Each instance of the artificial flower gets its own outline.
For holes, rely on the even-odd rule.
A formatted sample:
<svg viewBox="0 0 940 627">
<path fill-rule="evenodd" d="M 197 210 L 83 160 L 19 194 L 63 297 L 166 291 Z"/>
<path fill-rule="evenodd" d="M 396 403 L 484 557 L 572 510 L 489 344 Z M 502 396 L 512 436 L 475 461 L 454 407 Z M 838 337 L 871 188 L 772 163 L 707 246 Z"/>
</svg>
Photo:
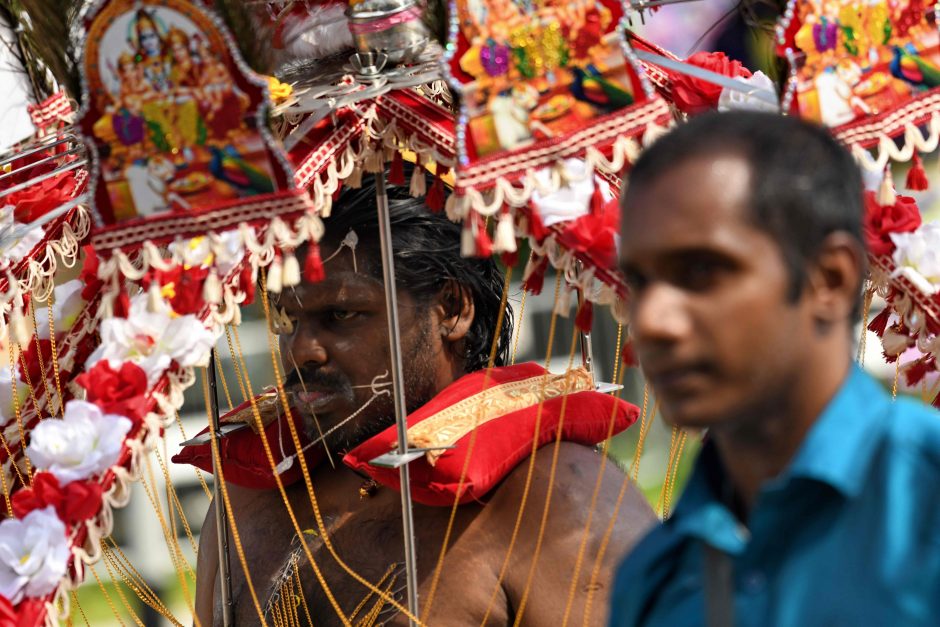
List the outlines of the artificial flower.
<svg viewBox="0 0 940 627">
<path fill-rule="evenodd" d="M 749 92 L 726 87 L 722 88 L 717 105 L 718 110 L 723 112 L 741 110 L 762 111 L 774 113 L 778 113 L 780 108 L 776 100 L 777 96 L 776 88 L 772 80 L 761 71 L 756 71 L 751 77 L 739 77 L 737 81 L 751 87 L 753 92 Z M 763 92 L 772 97 L 776 102 L 772 103 L 757 97 L 754 92 Z"/>
<path fill-rule="evenodd" d="M 9 600 L 4 597 L 0 596 L 0 627 L 38 627 L 43 624 L 46 611 L 44 599 L 24 599 L 14 606 Z"/>
<path fill-rule="evenodd" d="M 144 277 L 143 283 L 144 289 L 149 289 L 151 284 L 155 282 L 160 288 L 161 295 L 165 298 L 175 313 L 183 315 L 197 313 L 203 309 L 206 304 L 203 298 L 203 285 L 209 272 L 208 268 L 202 265 L 186 268 L 179 264 L 167 270 L 153 270 Z"/>
<path fill-rule="evenodd" d="M 64 524 L 59 518 L 52 506 L 30 512 L 22 519 L 11 518 L 0 521 L 0 594 L 14 604 L 26 597 L 42 597 L 54 591 L 67 570 L 70 552 Z"/>
<path fill-rule="evenodd" d="M 40 422 L 33 428 L 31 440 L 27 453 L 34 466 L 53 473 L 62 485 L 101 474 L 111 468 L 120 458 L 125 438 L 133 425 L 127 417 L 111 414 L 106 414 L 95 404 L 77 400 L 67 402 L 62 420 L 48 419 Z"/>
<path fill-rule="evenodd" d="M 106 359 L 116 363 L 130 361 L 141 367 L 147 375 L 149 385 L 153 386 L 174 361 L 182 367 L 207 366 L 210 351 L 216 341 L 214 335 L 193 315 L 174 316 L 166 307 L 152 313 L 147 306 L 147 294 L 143 293 L 133 298 L 127 318 L 112 318 L 102 321 L 100 328 L 101 343 L 85 364 L 89 368 L 101 360 Z"/>
<path fill-rule="evenodd" d="M 15 415 L 14 396 L 14 392 L 16 395 L 18 404 L 22 408 L 29 393 L 29 387 L 17 377 L 15 383 L 15 393 L 14 391 L 14 378 L 13 371 L 8 367 L 0 367 L 0 418 L 4 423 Z"/>
<path fill-rule="evenodd" d="M 31 252 L 45 237 L 45 231 L 40 225 L 26 230 L 15 237 L 5 236 L 0 244 L 0 258 L 13 263 L 19 262 Z M 14 219 L 14 208 L 11 204 L 0 208 L 0 231 L 5 230 L 12 234 L 25 226 Z"/>
<path fill-rule="evenodd" d="M 595 186 L 599 185 L 606 198 L 612 197 L 608 185 L 592 176 L 592 170 L 582 159 L 566 159 L 563 165 L 568 184 L 548 194 L 542 194 L 537 190 L 533 192 L 530 203 L 534 210 L 538 212 L 541 224 L 546 228 L 560 222 L 576 220 L 590 211 L 591 198 L 595 191 Z M 541 168 L 535 175 L 540 187 L 552 189 L 553 168 Z"/>
<path fill-rule="evenodd" d="M 15 492 L 10 502 L 16 518 L 23 518 L 34 510 L 53 507 L 60 519 L 71 527 L 95 516 L 101 508 L 103 491 L 102 485 L 95 481 L 74 481 L 63 486 L 54 474 L 47 472 L 39 472 L 34 475 L 31 486 Z"/>
<path fill-rule="evenodd" d="M 897 273 L 906 277 L 919 289 L 925 293 L 931 295 L 940 291 L 940 222 L 930 222 L 922 225 L 912 232 L 898 233 L 891 233 L 890 237 L 895 246 L 893 258 L 897 268 Z"/>
<path fill-rule="evenodd" d="M 682 111 L 689 114 L 695 114 L 715 109 L 724 88 L 714 83 L 682 73 L 670 72 L 672 87 L 671 91 L 674 103 Z M 723 52 L 703 52 L 693 54 L 686 59 L 686 63 L 695 66 L 732 78 L 749 78 L 752 74 L 745 66 L 738 61 L 729 59 Z"/>
<path fill-rule="evenodd" d="M 84 286 L 81 281 L 76 279 L 58 285 L 53 291 L 53 303 L 52 307 L 53 323 L 57 336 L 69 330 L 74 324 L 84 306 L 85 301 L 82 296 Z M 37 333 L 41 339 L 48 339 L 50 331 L 48 321 L 48 308 L 44 307 L 36 310 L 38 326 Z"/>
<path fill-rule="evenodd" d="M 895 204 L 886 206 L 879 204 L 875 191 L 865 191 L 865 212 L 863 227 L 866 243 L 870 253 L 876 255 L 884 255 L 891 254 L 895 247 L 891 234 L 914 231 L 921 225 L 921 215 L 915 200 L 911 197 L 897 194 Z"/>
<path fill-rule="evenodd" d="M 116 369 L 109 360 L 105 359 L 98 362 L 87 371 L 76 377 L 75 382 L 86 390 L 86 400 L 96 404 L 104 413 L 122 415 L 137 423 L 142 421 L 147 411 L 148 378 L 143 369 L 131 362 L 122 362 Z"/>
</svg>

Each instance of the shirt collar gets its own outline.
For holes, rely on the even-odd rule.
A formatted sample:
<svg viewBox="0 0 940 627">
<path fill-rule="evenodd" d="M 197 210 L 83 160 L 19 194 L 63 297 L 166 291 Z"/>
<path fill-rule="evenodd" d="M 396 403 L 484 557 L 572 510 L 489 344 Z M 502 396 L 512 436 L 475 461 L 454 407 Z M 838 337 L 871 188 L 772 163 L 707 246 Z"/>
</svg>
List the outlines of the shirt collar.
<svg viewBox="0 0 940 627">
<path fill-rule="evenodd" d="M 854 498 L 860 494 L 878 443 L 886 427 L 881 418 L 892 401 L 876 381 L 853 364 L 846 379 L 809 431 L 791 464 L 773 484 L 781 485 L 792 478 L 804 478 L 819 481 L 830 485 L 847 498 Z"/>
<path fill-rule="evenodd" d="M 880 437 L 885 427 L 879 418 L 891 401 L 879 384 L 854 364 L 844 382 L 810 429 L 793 460 L 785 471 L 764 489 L 781 488 L 795 478 L 815 480 L 829 485 L 847 498 L 854 498 L 861 492 Z M 673 515 L 666 523 L 678 534 L 706 538 L 713 545 L 731 553 L 739 552 L 747 540 L 746 533 L 732 514 L 722 503 L 716 489 L 724 479 L 722 466 L 713 442 L 706 442 L 695 464 L 693 472 Z"/>
</svg>

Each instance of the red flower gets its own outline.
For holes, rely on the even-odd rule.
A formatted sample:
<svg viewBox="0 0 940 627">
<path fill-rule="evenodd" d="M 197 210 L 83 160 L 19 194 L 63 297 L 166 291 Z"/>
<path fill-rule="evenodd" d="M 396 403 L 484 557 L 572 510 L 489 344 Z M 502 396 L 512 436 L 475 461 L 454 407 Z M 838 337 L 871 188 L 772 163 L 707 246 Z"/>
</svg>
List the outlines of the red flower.
<svg viewBox="0 0 940 627">
<path fill-rule="evenodd" d="M 14 607 L 9 600 L 0 595 L 0 627 L 37 627 L 42 624 L 45 616 L 45 606 L 44 599 L 24 599 Z"/>
<path fill-rule="evenodd" d="M 174 311 L 179 315 L 194 314 L 202 310 L 206 304 L 203 298 L 203 284 L 209 272 L 209 268 L 201 267 L 184 268 L 178 265 L 167 271 L 157 270 L 152 271 L 145 277 L 143 283 L 146 290 L 152 282 L 156 282 L 161 288 L 165 288 L 165 294 Z"/>
<path fill-rule="evenodd" d="M 672 87 L 672 94 L 675 105 L 682 111 L 689 114 L 695 114 L 716 108 L 722 90 L 721 86 L 684 74 L 670 71 Z M 729 77 L 742 77 L 747 78 L 751 76 L 751 72 L 738 61 L 729 59 L 723 52 L 698 52 L 686 59 L 686 63 Z"/>
<path fill-rule="evenodd" d="M 898 195 L 895 205 L 885 206 L 879 204 L 875 193 L 871 191 L 866 191 L 865 196 L 866 211 L 863 224 L 866 243 L 871 254 L 876 255 L 884 255 L 891 254 L 895 247 L 890 237 L 890 233 L 898 233 L 914 231 L 920 226 L 921 222 L 920 212 L 914 199 L 908 196 Z"/>
<path fill-rule="evenodd" d="M 107 359 L 103 359 L 97 362 L 90 370 L 76 377 L 75 381 L 87 391 L 87 400 L 99 406 L 103 412 L 127 417 L 136 424 L 141 423 L 148 410 L 146 373 L 136 364 L 129 362 L 122 363 L 119 370 L 113 369 Z"/>
<path fill-rule="evenodd" d="M 614 199 L 601 205 L 596 213 L 589 213 L 566 225 L 561 240 L 566 247 L 574 251 L 590 255 L 598 266 L 608 269 L 616 268 L 616 236 L 619 232 L 619 220 L 620 214 L 618 201 Z"/>
<path fill-rule="evenodd" d="M 16 222 L 27 223 L 36 220 L 45 214 L 65 203 L 71 196 L 75 186 L 74 172 L 68 172 L 62 175 L 34 184 L 29 187 L 11 195 L 5 200 L 7 204 L 14 204 L 14 218 Z"/>
<path fill-rule="evenodd" d="M 101 485 L 93 481 L 73 481 L 63 487 L 56 476 L 48 472 L 40 472 L 33 476 L 32 486 L 18 491 L 12 496 L 11 503 L 16 518 L 22 518 L 32 511 L 50 506 L 54 507 L 60 519 L 71 527 L 95 516 L 101 508 L 103 490 Z"/>
</svg>

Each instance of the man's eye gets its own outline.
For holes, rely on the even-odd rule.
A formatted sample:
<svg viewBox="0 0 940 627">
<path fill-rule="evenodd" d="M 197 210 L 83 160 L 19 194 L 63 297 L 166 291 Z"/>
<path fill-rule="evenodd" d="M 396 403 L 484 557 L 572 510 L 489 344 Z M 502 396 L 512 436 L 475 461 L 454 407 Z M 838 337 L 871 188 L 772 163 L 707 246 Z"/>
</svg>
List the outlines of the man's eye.
<svg viewBox="0 0 940 627">
<path fill-rule="evenodd" d="M 354 318 L 358 315 L 358 312 L 346 310 L 337 309 L 335 310 L 331 310 L 330 314 L 330 318 L 335 321 L 346 321 L 350 320 Z"/>
<path fill-rule="evenodd" d="M 693 291 L 704 291 L 714 287 L 721 278 L 722 274 L 729 268 L 721 264 L 703 260 L 686 265 L 679 274 L 677 278 L 676 283 L 686 289 Z"/>
<path fill-rule="evenodd" d="M 646 279 L 638 272 L 629 270 L 625 270 L 624 273 L 625 281 L 627 286 L 631 292 L 636 292 L 642 289 L 646 283 Z"/>
</svg>

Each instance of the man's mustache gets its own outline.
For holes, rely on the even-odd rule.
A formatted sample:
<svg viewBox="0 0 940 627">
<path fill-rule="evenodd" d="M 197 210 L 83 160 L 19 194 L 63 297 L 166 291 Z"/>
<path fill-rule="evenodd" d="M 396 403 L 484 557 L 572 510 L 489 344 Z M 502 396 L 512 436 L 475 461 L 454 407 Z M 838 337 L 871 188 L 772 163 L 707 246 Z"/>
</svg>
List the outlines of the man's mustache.
<svg viewBox="0 0 940 627">
<path fill-rule="evenodd" d="M 347 378 L 339 373 L 326 371 L 320 366 L 309 364 L 305 364 L 297 368 L 293 369 L 289 374 L 285 382 L 286 387 L 300 386 L 319 391 L 327 390 L 335 392 L 341 392 L 352 391 L 351 385 Z"/>
</svg>

